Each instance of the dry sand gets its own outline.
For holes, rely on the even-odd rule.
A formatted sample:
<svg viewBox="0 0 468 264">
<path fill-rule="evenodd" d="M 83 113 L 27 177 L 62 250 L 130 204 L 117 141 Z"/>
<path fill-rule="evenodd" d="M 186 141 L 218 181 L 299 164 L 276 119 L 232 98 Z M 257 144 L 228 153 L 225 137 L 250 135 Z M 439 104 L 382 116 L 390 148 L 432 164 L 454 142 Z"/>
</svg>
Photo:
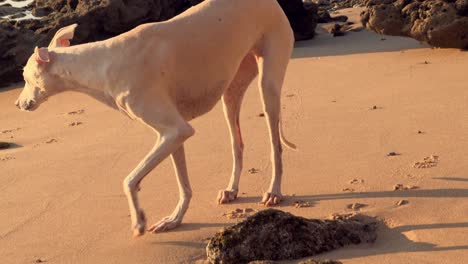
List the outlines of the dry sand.
<svg viewBox="0 0 468 264">
<path fill-rule="evenodd" d="M 333 39 L 322 31 L 315 40 L 298 43 L 285 80 L 283 103 L 283 121 L 286 135 L 300 147 L 299 152 L 285 151 L 283 193 L 288 196 L 280 208 L 305 217 L 324 218 L 333 213 L 351 212 L 347 205 L 356 203 L 368 205 L 359 211 L 382 218 L 389 226 L 381 228 L 376 244 L 349 247 L 318 256 L 340 260 L 344 263 L 465 263 L 468 256 L 468 88 L 467 84 L 468 52 L 448 49 L 431 49 L 411 39 L 378 35 L 364 30 Z M 198 133 L 186 143 L 187 158 L 194 197 L 182 226 L 175 231 L 131 239 L 130 222 L 126 200 L 120 183 L 152 146 L 155 136 L 150 130 L 84 95 L 73 93 L 58 94 L 31 114 L 18 111 L 12 104 L 20 92 L 20 84 L 0 91 L 0 140 L 17 143 L 15 148 L 0 151 L 0 258 L 2 263 L 33 263 L 37 260 L 58 263 L 191 263 L 204 257 L 205 239 L 222 227 L 238 220 L 222 216 L 226 212 L 238 208 L 262 209 L 257 204 L 270 179 L 269 147 L 265 122 L 259 115 L 261 108 L 256 85 L 249 89 L 244 102 L 241 121 L 245 140 L 245 169 L 241 181 L 240 198 L 233 204 L 219 206 L 214 202 L 218 191 L 226 186 L 231 168 L 231 158 L 228 133 L 220 105 L 207 115 L 192 122 Z M 170 162 L 166 161 L 149 175 L 142 184 L 141 203 L 151 223 L 170 213 L 178 198 L 176 182 Z M 437 162 L 427 168 L 415 168 L 415 162 L 425 162 L 424 157 L 438 156 Z M 396 184 L 420 188 L 393 191 Z M 295 208 L 295 200 L 303 200 L 311 206 Z M 343 10 L 345 14 L 357 14 L 359 10 Z M 259 170 L 253 174 L 248 172 L 252 167 Z M 401 200 L 407 200 L 407 204 L 395 205 Z M 83 109 L 82 113 L 66 114 Z"/>
</svg>

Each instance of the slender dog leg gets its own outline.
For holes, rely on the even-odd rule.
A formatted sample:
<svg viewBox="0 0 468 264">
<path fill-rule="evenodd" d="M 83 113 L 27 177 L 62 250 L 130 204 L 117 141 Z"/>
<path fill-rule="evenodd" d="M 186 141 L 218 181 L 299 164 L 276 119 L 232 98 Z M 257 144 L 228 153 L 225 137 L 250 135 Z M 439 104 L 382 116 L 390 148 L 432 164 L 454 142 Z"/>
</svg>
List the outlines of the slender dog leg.
<svg viewBox="0 0 468 264">
<path fill-rule="evenodd" d="M 239 188 L 239 182 L 243 164 L 243 150 L 244 146 L 239 123 L 239 117 L 242 100 L 246 90 L 252 81 L 256 76 L 258 71 L 256 61 L 253 54 L 249 53 L 244 59 L 240 66 L 235 78 L 224 94 L 222 99 L 225 116 L 229 128 L 231 140 L 233 160 L 233 167 L 231 177 L 228 186 L 225 190 L 220 190 L 216 201 L 220 204 L 236 200 Z"/>
<path fill-rule="evenodd" d="M 143 234 L 145 230 L 146 222 L 143 212 L 139 207 L 137 194 L 138 186 L 145 176 L 161 162 L 172 153 L 179 149 L 187 138 L 194 134 L 193 128 L 187 123 L 176 113 L 167 110 L 165 117 L 159 118 L 162 115 L 145 113 L 139 116 L 142 121 L 153 128 L 160 133 L 160 139 L 151 150 L 139 164 L 126 178 L 123 183 L 124 191 L 127 197 L 129 205 L 134 236 L 139 236 Z M 172 116 L 172 118 L 167 118 L 168 116 Z"/>
<path fill-rule="evenodd" d="M 148 231 L 154 233 L 169 230 L 174 228 L 180 224 L 187 210 L 192 196 L 192 192 L 189 181 L 188 176 L 185 157 L 184 147 L 182 144 L 176 151 L 172 153 L 171 157 L 177 178 L 180 196 L 179 201 L 175 209 L 171 215 L 164 218 L 149 228 Z"/>
<path fill-rule="evenodd" d="M 263 196 L 262 203 L 266 206 L 275 205 L 279 203 L 282 198 L 281 189 L 281 182 L 283 170 L 282 161 L 282 148 L 280 138 L 279 124 L 281 105 L 281 90 L 292 47 L 292 45 L 283 41 L 273 39 L 267 42 L 260 52 L 258 57 L 259 77 L 259 84 L 260 88 L 269 130 L 271 145 L 272 177 L 268 191 Z"/>
</svg>

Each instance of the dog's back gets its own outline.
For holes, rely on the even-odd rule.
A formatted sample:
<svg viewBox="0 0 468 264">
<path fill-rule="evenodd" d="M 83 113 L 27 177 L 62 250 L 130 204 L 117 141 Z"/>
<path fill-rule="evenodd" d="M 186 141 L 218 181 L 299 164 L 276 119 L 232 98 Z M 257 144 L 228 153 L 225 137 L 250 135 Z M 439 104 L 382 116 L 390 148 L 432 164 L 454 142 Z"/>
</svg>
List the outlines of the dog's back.
<svg viewBox="0 0 468 264">
<path fill-rule="evenodd" d="M 234 77 L 244 57 L 250 52 L 262 53 L 265 41 L 285 42 L 289 46 L 293 41 L 293 34 L 288 21 L 285 15 L 276 0 L 208 0 L 165 22 L 146 24 L 128 33 L 129 36 L 138 35 L 139 40 L 147 43 L 143 49 L 140 44 L 134 51 L 131 58 L 141 58 L 144 62 L 132 60 L 135 65 L 144 65 L 145 68 L 158 69 L 159 72 L 149 73 L 139 78 L 146 83 L 158 83 L 156 89 L 169 89 L 168 93 L 173 97 L 182 98 L 187 101 L 181 104 L 190 104 L 194 102 L 202 103 L 206 109 L 201 109 L 196 115 L 209 111 L 219 99 Z M 204 87 L 204 89 L 193 89 L 193 87 Z"/>
</svg>

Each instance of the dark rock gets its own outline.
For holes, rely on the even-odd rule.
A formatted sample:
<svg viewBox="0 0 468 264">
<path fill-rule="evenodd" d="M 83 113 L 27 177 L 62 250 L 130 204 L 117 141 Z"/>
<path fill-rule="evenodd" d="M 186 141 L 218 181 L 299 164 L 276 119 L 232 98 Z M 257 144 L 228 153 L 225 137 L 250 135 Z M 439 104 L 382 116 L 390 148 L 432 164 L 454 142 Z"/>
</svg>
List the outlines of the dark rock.
<svg viewBox="0 0 468 264">
<path fill-rule="evenodd" d="M 344 28 L 339 24 L 335 24 L 331 27 L 330 32 L 333 36 L 334 37 L 340 36 L 344 36 L 345 32 L 346 31 L 342 29 Z"/>
<path fill-rule="evenodd" d="M 0 17 L 11 15 L 24 11 L 24 10 L 25 9 L 21 8 L 14 7 L 8 4 L 4 5 L 1 5 L 0 8 Z"/>
<path fill-rule="evenodd" d="M 348 17 L 343 15 L 334 17 L 331 17 L 330 13 L 326 10 L 319 10 L 318 13 L 318 23 L 322 23 L 339 22 L 346 22 L 348 19 Z"/>
<path fill-rule="evenodd" d="M 363 7 L 367 5 L 367 3 L 371 0 L 334 0 L 330 2 L 334 5 L 334 9 L 339 9 L 357 7 Z"/>
<path fill-rule="evenodd" d="M 17 19 L 25 17 L 26 15 L 25 13 L 19 12 L 21 13 L 16 13 L 10 16 L 9 18 L 12 19 Z"/>
<path fill-rule="evenodd" d="M 363 7 L 367 5 L 367 3 L 371 0 L 329 0 L 331 1 L 325 0 L 304 0 L 305 3 L 310 3 L 310 2 L 318 4 L 319 11 L 333 11 L 346 8 L 359 7 Z"/>
<path fill-rule="evenodd" d="M 317 13 L 318 9 L 317 5 L 311 2 L 303 3 L 302 0 L 278 0 L 278 2 L 284 11 L 287 16 L 293 30 L 296 41 L 309 39 L 314 37 L 315 33 L 315 29 L 319 18 Z"/>
<path fill-rule="evenodd" d="M 8 22 L 0 22 L 0 85 L 4 85 L 21 79 L 22 75 L 22 68 L 32 52 L 36 43 L 40 40 L 40 36 L 36 35 L 33 31 L 25 28 L 18 28 Z"/>
<path fill-rule="evenodd" d="M 404 36 L 408 36 L 427 43 L 436 47 L 455 48 L 468 49 L 468 0 L 428 0 L 424 1 L 414 0 L 371 0 L 368 4 L 368 9 L 361 14 L 361 21 L 365 27 L 381 34 Z"/>
<path fill-rule="evenodd" d="M 318 13 L 318 17 L 319 17 L 317 22 L 320 23 L 327 23 L 332 22 L 332 18 L 330 14 L 327 10 L 319 10 Z"/>
<path fill-rule="evenodd" d="M 54 10 L 49 7 L 37 7 L 32 10 L 32 14 L 37 17 L 43 17 L 48 15 L 53 12 L 53 11 Z"/>
<path fill-rule="evenodd" d="M 246 263 L 256 260 L 289 260 L 303 258 L 342 247 L 346 245 L 364 243 L 370 243 L 376 240 L 376 233 L 377 223 L 375 219 L 361 215 L 349 215 L 337 217 L 333 220 L 327 220 L 307 219 L 274 209 L 266 209 L 233 226 L 225 228 L 212 238 L 206 248 L 208 260 L 213 263 Z"/>
<path fill-rule="evenodd" d="M 201 0 L 135 0 L 131 1 L 123 0 L 89 1 L 69 0 L 37 0 L 28 7 L 34 15 L 42 18 L 40 20 L 0 21 L 0 87 L 16 81 L 22 81 L 21 70 L 32 53 L 35 46 L 47 46 L 58 29 L 74 23 L 78 23 L 72 45 L 101 40 L 123 33 L 143 23 L 162 21 L 169 19 L 182 12 L 188 8 L 203 1 Z M 316 5 L 312 4 L 304 5 L 301 0 L 278 0 L 285 12 L 295 33 L 296 40 L 311 39 L 314 35 L 318 17 Z"/>
<path fill-rule="evenodd" d="M 6 149 L 10 148 L 11 144 L 7 142 L 0 142 L 0 150 L 2 149 Z"/>
<path fill-rule="evenodd" d="M 340 36 L 344 36 L 346 33 L 346 32 L 350 31 L 351 27 L 350 26 L 346 24 L 341 24 L 336 23 L 332 24 L 327 24 L 322 27 L 324 29 L 334 37 Z"/>
</svg>

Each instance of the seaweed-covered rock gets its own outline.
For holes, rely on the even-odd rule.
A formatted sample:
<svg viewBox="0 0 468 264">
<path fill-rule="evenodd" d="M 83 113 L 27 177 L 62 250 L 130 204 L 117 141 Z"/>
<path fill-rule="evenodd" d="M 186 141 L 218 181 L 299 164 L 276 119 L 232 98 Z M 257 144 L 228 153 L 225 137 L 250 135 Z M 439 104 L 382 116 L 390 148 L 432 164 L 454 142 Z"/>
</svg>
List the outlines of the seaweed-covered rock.
<svg viewBox="0 0 468 264">
<path fill-rule="evenodd" d="M 437 47 L 455 48 L 468 49 L 468 0 L 427 0 L 423 1 L 415 0 L 371 0 L 368 4 L 368 9 L 361 14 L 361 19 L 364 26 L 372 30 L 382 34 L 405 36 L 411 37 Z"/>
<path fill-rule="evenodd" d="M 208 260 L 213 263 L 246 263 L 257 260 L 288 260 L 302 258 L 339 248 L 351 244 L 368 243 L 376 241 L 376 234 L 377 222 L 372 218 L 361 215 L 346 216 L 332 220 L 307 219 L 274 209 L 267 209 L 249 217 L 245 220 L 233 226 L 228 227 L 217 233 L 210 241 L 206 248 Z"/>
</svg>

